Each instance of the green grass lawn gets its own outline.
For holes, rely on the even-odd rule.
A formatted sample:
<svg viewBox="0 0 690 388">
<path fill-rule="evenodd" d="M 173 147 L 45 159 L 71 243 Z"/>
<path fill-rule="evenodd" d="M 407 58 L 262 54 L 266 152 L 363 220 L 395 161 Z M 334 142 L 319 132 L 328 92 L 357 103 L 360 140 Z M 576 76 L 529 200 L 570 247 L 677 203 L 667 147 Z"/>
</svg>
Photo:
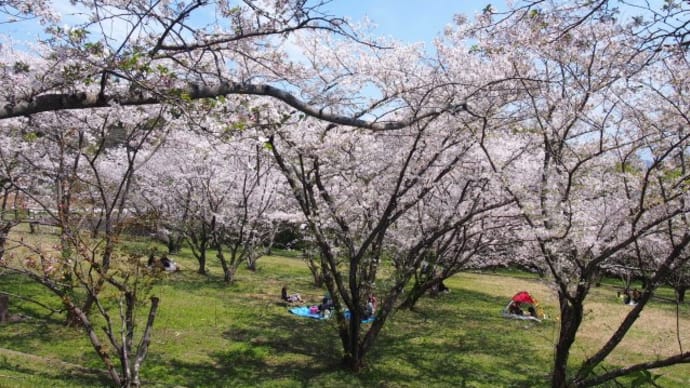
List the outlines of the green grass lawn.
<svg viewBox="0 0 690 388">
<path fill-rule="evenodd" d="M 196 263 L 187 253 L 175 258 L 183 267 L 183 272 L 167 275 L 156 284 L 152 293 L 162 298 L 150 349 L 142 374 L 145 386 L 178 387 L 262 386 L 273 387 L 463 387 L 527 387 L 547 385 L 558 324 L 556 299 L 546 283 L 532 276 L 514 276 L 510 273 L 468 273 L 457 275 L 446 283 L 453 291 L 437 298 L 421 298 L 416 312 L 399 311 L 389 319 L 374 349 L 368 356 L 367 368 L 357 375 L 340 368 L 341 346 L 333 322 L 293 317 L 279 301 L 280 288 L 287 283 L 291 292 L 300 292 L 308 301 L 317 302 L 324 291 L 311 287 L 309 271 L 300 259 L 273 256 L 260 258 L 258 272 L 239 271 L 236 285 L 223 286 L 220 268 L 211 263 L 209 277 L 195 274 Z M 68 387 L 109 385 L 101 364 L 83 333 L 62 325 L 62 317 L 17 299 L 12 299 L 11 312 L 29 316 L 26 321 L 0 325 L 0 387 Z M 581 359 L 612 330 L 610 319 L 624 313 L 627 307 L 619 304 L 611 287 L 603 287 L 592 292 L 583 329 L 572 354 L 573 359 Z M 612 362 L 629 362 L 676 350 L 672 328 L 660 328 L 643 320 L 640 326 L 612 357 Z M 499 315 L 511 295 L 523 289 L 531 291 L 543 304 L 549 319 L 542 323 L 508 320 Z M 44 291 L 7 274 L 0 274 L 1 289 L 33 297 L 58 307 Z M 690 368 L 686 364 L 654 372 L 662 374 L 661 387 L 690 386 Z M 643 315 L 665 320 L 671 312 L 668 306 L 651 306 Z M 681 316 L 686 343 L 690 313 L 686 304 Z M 139 318 L 143 320 L 146 312 L 141 310 Z"/>
</svg>

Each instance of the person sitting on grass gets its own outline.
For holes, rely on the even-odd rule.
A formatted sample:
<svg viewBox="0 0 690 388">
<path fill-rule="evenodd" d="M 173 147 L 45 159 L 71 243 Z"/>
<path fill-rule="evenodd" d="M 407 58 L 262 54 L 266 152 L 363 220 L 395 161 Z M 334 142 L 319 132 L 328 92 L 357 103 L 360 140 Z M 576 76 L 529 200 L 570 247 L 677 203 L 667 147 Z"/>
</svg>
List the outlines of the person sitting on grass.
<svg viewBox="0 0 690 388">
<path fill-rule="evenodd" d="M 520 307 L 520 302 L 516 301 L 512 301 L 509 306 L 508 311 L 510 314 L 519 315 L 523 315 L 523 311 Z"/>
<path fill-rule="evenodd" d="M 641 297 L 641 292 L 636 288 L 634 288 L 631 294 L 631 303 L 632 305 L 636 305 L 639 301 Z"/>
<path fill-rule="evenodd" d="M 168 272 L 175 272 L 179 270 L 179 268 L 176 263 L 165 255 L 163 255 L 160 260 L 160 262 L 164 270 Z"/>
<path fill-rule="evenodd" d="M 289 303 L 294 303 L 303 301 L 300 295 L 301 294 L 296 293 L 294 294 L 288 295 L 287 288 L 286 286 L 283 286 L 281 290 L 281 299 Z"/>
<path fill-rule="evenodd" d="M 365 311 L 365 319 L 368 319 L 374 316 L 376 312 L 376 299 L 374 295 L 370 295 L 368 299 L 368 300 Z"/>
<path fill-rule="evenodd" d="M 320 305 L 318 305 L 318 309 L 319 313 L 323 316 L 330 315 L 331 310 L 334 308 L 334 303 L 328 292 L 324 296 Z"/>
</svg>

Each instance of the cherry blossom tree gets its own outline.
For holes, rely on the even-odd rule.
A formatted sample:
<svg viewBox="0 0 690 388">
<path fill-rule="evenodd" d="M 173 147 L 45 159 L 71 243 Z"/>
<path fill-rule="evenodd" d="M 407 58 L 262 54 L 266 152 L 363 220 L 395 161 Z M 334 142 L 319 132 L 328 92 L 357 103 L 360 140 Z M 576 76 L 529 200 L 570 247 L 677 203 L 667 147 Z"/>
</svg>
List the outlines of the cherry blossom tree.
<svg viewBox="0 0 690 388">
<path fill-rule="evenodd" d="M 687 4 L 669 0 L 659 10 L 643 3 L 643 18 L 624 14 L 638 3 L 623 1 L 624 11 L 616 10 L 610 0 L 564 2 L 528 0 L 502 15 L 487 7 L 474 24 L 461 17 L 436 45 L 433 59 L 419 47 L 366 38 L 341 19 L 322 14 L 320 1 L 157 2 L 75 1 L 90 17 L 65 27 L 54 21 L 44 1 L 0 3 L 16 15 L 42 16 L 47 38 L 23 51 L 4 44 L 0 77 L 11 87 L 0 91 L 0 125 L 9 132 L 21 128 L 47 145 L 40 158 L 26 158 L 25 163 L 41 173 L 31 183 L 9 176 L 12 185 L 38 204 L 61 228 L 62 273 L 77 278 L 95 304 L 100 286 L 121 284 L 108 274 L 141 151 L 156 162 L 136 184 L 147 208 L 171 230 L 187 231 L 204 273 L 206 251 L 213 246 L 224 264 L 224 244 L 236 242 L 235 253 L 250 254 L 259 246 L 277 184 L 264 154 L 270 152 L 304 216 L 306 229 L 319 251 L 320 270 L 336 305 L 338 328 L 348 366 L 358 371 L 404 289 L 414 277 L 418 291 L 468 265 L 492 264 L 484 257 L 508 238 L 521 263 L 548 271 L 558 292 L 561 321 L 554 360 L 552 386 L 590 386 L 638 371 L 690 360 L 684 349 L 653 361 L 602 371 L 599 367 L 627 333 L 659 285 L 687 264 L 687 182 L 688 116 Z M 601 270 L 625 258 L 635 258 L 647 281 L 639 304 L 632 309 L 607 342 L 576 368 L 571 365 L 569 354 L 584 316 L 584 301 Z M 153 154 L 153 135 L 176 119 L 210 137 L 176 129 L 170 138 L 189 135 L 193 151 L 187 160 L 171 153 Z M 366 330 L 360 325 L 366 298 L 375 291 L 382 299 L 374 323 Z M 101 249 L 87 248 L 78 223 L 89 221 L 94 237 L 106 236 Z M 106 147 L 107 136 L 94 136 L 98 130 L 124 130 L 124 147 Z M 425 279 L 420 269 L 427 258 L 449 270 Z M 167 177 L 161 167 L 177 164 L 183 169 Z M 54 268 L 47 255 L 41 255 L 41 269 Z M 381 278 L 381 266 L 390 266 L 391 278 Z M 247 130 L 252 137 L 224 142 Z M 96 275 L 96 287 L 83 274 Z M 84 266 L 67 270 L 65 262 Z M 2 174 L 14 174 L 8 163 Z M 225 263 L 226 279 L 232 265 Z M 76 255 L 87 259 L 69 262 Z"/>
<path fill-rule="evenodd" d="M 516 4 L 517 11 L 523 13 L 538 13 L 547 8 L 550 13 L 557 13 L 567 17 L 559 27 L 561 34 L 565 34 L 583 24 L 595 20 L 620 21 L 630 33 L 638 39 L 632 40 L 639 48 L 647 50 L 672 49 L 687 50 L 690 46 L 690 27 L 687 22 L 690 11 L 690 6 L 683 0 L 666 0 L 657 3 L 632 0 L 600 0 L 590 1 L 586 0 L 566 1 L 524 0 Z M 497 19 L 502 19 L 511 14 L 512 10 L 502 14 L 497 12 Z"/>
<path fill-rule="evenodd" d="M 453 174 L 472 153 L 456 137 L 458 132 L 438 133 L 428 125 L 408 130 L 396 137 L 355 135 L 346 129 L 316 130 L 313 135 L 317 144 L 295 143 L 283 130 L 271 137 L 270 144 L 279 166 L 287 178 L 307 220 L 307 224 L 318 246 L 326 284 L 335 302 L 340 335 L 347 364 L 354 370 L 361 368 L 365 357 L 409 281 L 419 269 L 426 255 L 442 237 L 460 233 L 477 216 L 510 202 L 499 195 L 489 198 L 483 197 L 489 183 L 479 177 Z M 454 208 L 445 207 L 440 219 L 415 228 L 402 219 L 427 199 L 432 200 L 439 185 L 455 178 L 462 180 L 452 188 Z M 382 300 L 375 320 L 364 333 L 361 324 L 367 297 L 375 292 Z M 383 266 L 394 273 L 387 279 L 378 279 Z M 386 147 L 387 153 L 375 151 L 374 146 Z M 349 320 L 342 315 L 344 309 L 350 312 Z M 301 127 L 298 132 L 302 134 L 308 129 Z M 437 194 L 451 195 L 448 190 Z"/>
<path fill-rule="evenodd" d="M 319 104 L 323 90 L 308 88 L 309 78 L 314 73 L 304 73 L 299 65 L 290 56 L 288 39 L 301 34 L 321 36 L 326 40 L 330 34 L 373 48 L 373 43 L 362 41 L 343 19 L 329 16 L 321 11 L 322 1 L 293 0 L 273 2 L 246 0 L 236 2 L 179 2 L 150 5 L 144 2 L 119 2 L 103 1 L 74 1 L 91 17 L 67 27 L 54 23 L 48 24 L 45 29 L 50 36 L 34 50 L 46 64 L 39 69 L 30 61 L 16 60 L 8 69 L 20 69 L 27 82 L 16 84 L 22 86 L 5 90 L 1 96 L 0 119 L 27 115 L 47 111 L 108 107 L 113 105 L 130 106 L 156 104 L 171 104 L 182 106 L 193 100 L 215 98 L 232 95 L 260 95 L 271 96 L 308 115 L 345 125 L 381 128 L 399 128 L 420 118 L 409 118 L 396 123 L 373 123 L 353 117 L 362 107 L 351 106 L 348 114 L 340 114 L 327 104 Z M 438 107 L 422 116 L 438 115 L 449 107 Z M 5 73 L 5 80 L 11 83 L 16 74 Z M 216 22 L 208 25 L 209 15 L 214 15 Z M 382 101 L 395 102 L 389 96 Z"/>
<path fill-rule="evenodd" d="M 331 101 L 334 106 L 349 106 L 348 98 L 369 99 L 371 108 L 360 113 L 360 117 L 371 116 L 378 122 L 395 120 L 399 117 L 416 117 L 416 123 L 396 131 L 366 132 L 356 128 L 321 124 L 296 112 L 286 111 L 278 105 L 257 119 L 256 124 L 263 128 L 268 138 L 267 142 L 306 219 L 306 225 L 318 249 L 325 283 L 334 300 L 345 362 L 352 370 L 359 370 L 387 319 L 394 310 L 403 291 L 437 241 L 471 226 L 475 218 L 511 202 L 495 188 L 488 165 L 481 169 L 483 158 L 474 147 L 476 143 L 463 126 L 475 126 L 476 118 L 462 114 L 464 97 L 480 93 L 479 86 L 493 81 L 494 73 L 473 74 L 465 78 L 458 76 L 452 89 L 434 87 L 445 81 L 443 72 L 424 63 L 419 47 L 396 46 L 389 50 L 377 52 L 365 60 L 348 45 L 335 43 L 320 49 L 319 56 L 310 57 L 313 69 L 334 68 L 328 64 L 335 61 L 346 69 L 362 69 L 356 73 L 326 73 L 312 87 L 329 91 L 334 88 L 357 91 L 369 84 L 379 85 L 384 96 L 394 96 L 398 106 L 392 111 L 378 104 L 381 96 L 362 96 L 351 93 L 328 93 L 323 98 Z M 366 331 L 360 323 L 368 296 L 376 292 L 381 301 L 374 321 Z M 458 55 L 468 68 L 482 68 L 481 60 L 465 52 Z M 386 279 L 379 279 L 382 266 L 393 273 Z M 434 207 L 434 202 L 442 198 L 446 206 Z M 435 216 L 425 217 L 426 213 L 436 211 Z M 440 106 L 445 113 L 436 115 Z M 349 310 L 349 320 L 342 314 Z M 340 84 L 344 76 L 350 81 Z"/>
<path fill-rule="evenodd" d="M 493 211 L 475 216 L 454 228 L 439 238 L 427 249 L 421 266 L 414 272 L 414 280 L 411 288 L 407 293 L 399 308 L 406 308 L 413 309 L 420 297 L 429 291 L 433 294 L 437 293 L 443 281 L 460 272 L 470 269 L 481 269 L 508 266 L 515 262 L 514 256 L 515 246 L 520 244 L 520 239 L 512 232 L 523 226 L 520 218 L 506 206 Z M 481 206 L 481 201 L 486 201 L 485 197 L 495 195 L 500 192 L 500 188 L 494 188 L 490 195 L 483 191 L 489 189 L 489 184 L 482 187 L 482 196 L 475 192 L 474 204 L 469 200 L 468 206 Z M 434 212 L 417 210 L 413 214 L 429 219 Z M 452 204 L 444 203 L 444 211 L 457 208 Z M 443 204 L 449 197 L 435 199 Z M 463 175 L 471 172 L 463 171 Z M 424 221 L 417 224 L 423 225 Z M 425 228 L 431 228 L 428 224 Z"/>
<path fill-rule="evenodd" d="M 394 79 L 398 75 L 392 73 L 375 83 L 356 80 L 357 96 L 365 86 L 388 90 L 373 99 L 341 98 L 337 94 L 349 95 L 353 89 L 347 79 L 360 77 L 337 61 L 328 62 L 329 68 L 321 69 L 309 55 L 317 51 L 320 44 L 336 44 L 342 53 L 352 51 L 351 58 L 357 58 L 357 65 L 366 65 L 366 50 L 377 51 L 375 45 L 363 44 L 360 52 L 353 52 L 351 43 L 359 39 L 343 20 L 328 17 L 318 12 L 319 3 L 310 4 L 300 1 L 265 3 L 246 0 L 238 4 L 195 2 L 178 6 L 166 3 L 152 6 L 139 2 L 75 2 L 93 15 L 85 22 L 66 27 L 55 24 L 47 26 L 48 37 L 34 46 L 33 52 L 22 57 L 7 56 L 8 63 L 3 68 L 2 79 L 18 87 L 3 90 L 1 97 L 0 120 L 10 124 L 15 117 L 46 118 L 38 114 L 68 110 L 106 114 L 114 110 L 124 118 L 132 107 L 147 105 L 161 106 L 174 117 L 197 117 L 210 107 L 205 120 L 236 116 L 241 113 L 222 96 L 243 95 L 268 95 L 309 116 L 339 124 L 378 129 L 397 129 L 450 112 L 461 111 L 462 105 L 450 97 L 442 98 L 420 109 L 404 109 L 406 115 L 398 114 L 395 121 L 378 120 L 376 109 L 398 112 L 400 83 L 392 88 L 380 82 Z M 305 58 L 289 59 L 285 39 L 296 35 L 301 30 L 313 43 L 313 51 L 304 53 Z M 355 328 L 352 344 L 358 343 L 361 295 L 350 304 Z M 221 24 L 205 26 L 195 14 L 210 12 L 217 16 Z M 62 223 L 72 217 L 74 209 L 61 206 L 73 202 L 67 201 L 58 207 Z M 361 367 L 361 352 L 357 351 L 353 365 Z M 67 188 L 76 181 L 60 174 Z M 362 111 L 370 112 L 371 120 L 362 119 Z M 256 104 L 251 114 L 261 113 L 261 108 Z M 243 121 L 259 122 L 258 117 L 250 117 Z M 66 260 L 74 252 L 64 251 Z M 348 44 L 343 44 L 338 37 L 345 37 Z M 110 206 L 105 214 L 115 214 Z M 416 98 L 425 93 L 419 88 Z M 104 262 L 109 266 L 110 252 Z M 101 107 L 103 111 L 85 111 Z M 121 36 L 110 31 L 124 31 Z M 329 33 L 337 36 L 328 41 Z M 375 330 L 379 331 L 385 317 Z M 288 111 L 287 117 L 297 116 Z"/>
<path fill-rule="evenodd" d="M 652 271 L 642 297 L 605 344 L 577 368 L 572 376 L 567 374 L 569 353 L 584 315 L 584 302 L 591 286 L 604 265 L 618 255 L 629 254 L 640 241 L 664 234 L 665 225 L 677 223 L 687 214 L 685 180 L 680 174 L 670 178 L 666 172 L 673 155 L 687 151 L 687 104 L 677 102 L 683 95 L 674 92 L 675 78 L 689 70 L 685 59 L 643 50 L 642 41 L 613 19 L 590 18 L 556 9 L 515 11 L 508 20 L 496 23 L 489 11 L 478 20 L 486 29 L 477 28 L 477 52 L 489 58 L 497 57 L 510 60 L 520 74 L 510 85 L 523 95 L 504 111 L 512 120 L 511 125 L 502 127 L 496 117 L 477 112 L 489 124 L 477 134 L 492 166 L 505 177 L 506 189 L 513 195 L 534 235 L 533 239 L 558 289 L 561 319 L 551 386 L 591 386 L 632 372 L 688 361 L 689 354 L 681 350 L 653 361 L 600 372 L 595 370 L 624 337 L 659 284 L 684 261 L 690 239 L 687 229 L 677 228 L 656 261 L 644 261 Z M 647 165 L 643 162 L 649 152 L 652 161 Z M 640 115 L 648 118 L 646 124 L 637 120 Z"/>
<path fill-rule="evenodd" d="M 145 297 L 149 277 L 138 257 L 120 253 L 117 242 L 129 223 L 128 200 L 132 179 L 143 155 L 149 155 L 166 120 L 163 112 L 143 110 L 136 115 L 130 112 L 126 119 L 113 111 L 66 113 L 51 114 L 52 120 L 41 120 L 37 117 L 1 123 L 7 140 L 3 154 L 3 164 L 13 163 L 22 166 L 23 174 L 15 174 L 20 169 L 5 169 L 6 177 L 31 206 L 58 229 L 57 243 L 51 247 L 48 241 L 29 242 L 22 239 L 9 241 L 14 246 L 21 246 L 27 254 L 3 260 L 2 267 L 41 284 L 59 299 L 68 313 L 68 322 L 83 328 L 95 350 L 104 363 L 113 382 L 122 386 L 138 386 L 140 369 L 146 357 L 159 300 L 151 296 L 147 321 L 143 325 L 135 319 L 135 309 Z M 104 287 L 110 287 L 119 312 L 115 315 L 102 296 Z M 93 309 L 104 319 L 105 339 L 93 325 Z M 141 330 L 140 342 L 135 344 L 135 330 Z"/>
<path fill-rule="evenodd" d="M 688 259 L 685 258 L 686 263 L 684 266 L 680 267 L 670 274 L 668 282 L 669 285 L 674 288 L 676 296 L 676 302 L 680 305 L 685 302 L 685 296 L 686 292 L 690 286 L 690 267 L 687 263 Z"/>
<path fill-rule="evenodd" d="M 223 267 L 226 282 L 231 282 L 240 263 L 246 262 L 248 269 L 255 270 L 258 257 L 264 253 L 264 247 L 271 245 L 271 238 L 277 225 L 273 222 L 272 215 L 277 215 L 280 196 L 279 192 L 285 189 L 284 182 L 273 166 L 272 160 L 259 140 L 250 139 L 243 141 L 235 141 L 231 150 L 225 154 L 224 168 L 232 183 L 226 203 L 222 213 L 221 227 L 214 237 L 218 257 Z M 223 245 L 227 245 L 229 256 L 227 261 L 222 250 Z"/>
<path fill-rule="evenodd" d="M 4 19 L 0 19 L 0 23 L 10 23 L 30 19 L 39 18 L 39 21 L 43 23 L 54 22 L 59 20 L 59 16 L 53 7 L 45 0 L 4 0 L 0 2 L 0 14 L 4 15 Z"/>
<path fill-rule="evenodd" d="M 20 173 L 21 164 L 16 161 L 16 155 L 13 154 L 12 149 L 8 147 L 0 151 L 0 164 L 2 168 L 0 172 L 0 262 L 4 256 L 6 243 L 10 231 L 22 221 L 26 218 L 27 205 L 20 191 L 12 181 L 23 175 L 23 171 Z M 4 139 L 3 144 L 10 144 L 9 139 Z"/>
<path fill-rule="evenodd" d="M 233 282 L 235 271 L 244 261 L 250 269 L 255 268 L 257 258 L 263 253 L 263 247 L 268 246 L 277 224 L 272 220 L 281 214 L 279 193 L 283 183 L 282 177 L 273 169 L 270 155 L 263 147 L 263 143 L 251 136 L 237 132 L 232 137 L 216 138 L 214 134 L 176 131 L 168 136 L 157 154 L 151 158 L 138 177 L 138 195 L 141 199 L 139 210 L 145 213 L 156 213 L 159 222 L 167 222 L 166 229 L 178 230 L 185 237 L 199 263 L 198 273 L 206 274 L 207 251 L 214 249 L 223 269 L 225 282 Z"/>
<path fill-rule="evenodd" d="M 158 153 L 152 157 L 142 170 L 137 179 L 138 211 L 145 213 L 154 213 L 158 226 L 165 228 L 160 234 L 180 233 L 188 243 L 199 264 L 197 272 L 206 275 L 207 252 L 212 246 L 214 235 L 220 226 L 217 220 L 232 184 L 220 161 L 222 152 L 214 142 L 196 133 L 177 130 L 170 133 Z"/>
</svg>

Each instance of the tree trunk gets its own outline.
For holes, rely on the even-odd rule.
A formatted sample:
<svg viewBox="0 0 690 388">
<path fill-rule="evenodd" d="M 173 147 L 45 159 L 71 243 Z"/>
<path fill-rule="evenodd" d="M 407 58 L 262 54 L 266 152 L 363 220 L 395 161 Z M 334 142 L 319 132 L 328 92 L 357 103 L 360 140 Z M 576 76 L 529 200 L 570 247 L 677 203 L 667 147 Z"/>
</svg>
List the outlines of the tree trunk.
<svg viewBox="0 0 690 388">
<path fill-rule="evenodd" d="M 11 223 L 7 223 L 0 228 L 0 259 L 1 261 L 4 255 L 5 247 L 7 241 L 7 237 L 13 225 Z"/>
<path fill-rule="evenodd" d="M 415 282 L 412 289 L 407 293 L 407 297 L 401 304 L 399 308 L 404 309 L 412 310 L 415 306 L 418 301 L 429 289 L 433 287 L 434 283 L 430 282 L 423 283 Z"/>
<path fill-rule="evenodd" d="M 687 285 L 682 285 L 677 287 L 676 286 L 675 291 L 678 304 L 679 303 L 684 303 L 686 291 L 688 287 Z"/>
<path fill-rule="evenodd" d="M 325 281 L 321 267 L 317 264 L 312 255 L 310 255 L 305 251 L 303 254 L 304 258 L 311 273 L 314 281 L 314 286 L 318 288 L 322 288 Z"/>
<path fill-rule="evenodd" d="M 231 284 L 234 280 L 234 276 L 236 268 L 232 263 L 228 264 L 228 262 L 221 250 L 219 248 L 217 255 L 222 267 L 224 275 L 224 280 L 225 284 Z"/>
<path fill-rule="evenodd" d="M 355 309 L 355 311 L 350 311 L 350 318 L 347 324 L 347 328 L 344 330 L 341 329 L 341 338 L 345 352 L 343 362 L 346 368 L 356 373 L 360 371 L 364 367 L 362 350 L 360 346 L 359 339 L 361 328 L 361 313 Z"/>
<path fill-rule="evenodd" d="M 224 271 L 224 282 L 227 284 L 231 284 L 234 282 L 235 276 L 234 278 L 235 270 L 231 268 L 227 269 L 229 270 Z"/>
<path fill-rule="evenodd" d="M 4 323 L 7 322 L 8 318 L 9 302 L 9 296 L 0 294 L 0 323 Z"/>
<path fill-rule="evenodd" d="M 202 275 L 206 275 L 206 252 L 211 242 L 212 236 L 208 235 L 205 230 L 201 230 L 197 236 L 195 233 L 189 233 L 187 237 L 194 256 L 197 260 L 199 265 L 197 272 Z"/>
<path fill-rule="evenodd" d="M 134 386 L 140 386 L 140 372 L 141 366 L 147 356 L 148 350 L 151 340 L 151 331 L 157 314 L 159 302 L 160 301 L 158 297 L 151 297 L 151 306 L 145 328 L 139 345 L 137 351 L 132 373 Z"/>
<path fill-rule="evenodd" d="M 559 291 L 559 299 L 561 315 L 561 324 L 554 362 L 554 368 L 552 376 L 552 388 L 563 388 L 567 387 L 567 369 L 569 353 L 579 327 L 583 318 L 583 309 L 582 302 L 577 299 L 571 298 L 570 299 Z"/>
<path fill-rule="evenodd" d="M 183 238 L 179 237 L 172 236 L 167 239 L 166 244 L 167 249 L 169 254 L 175 254 L 180 252 Z"/>
<path fill-rule="evenodd" d="M 77 317 L 80 321 L 80 325 L 86 332 L 94 349 L 106 366 L 108 373 L 116 386 L 123 386 L 122 381 L 120 376 L 117 372 L 115 365 L 108 354 L 107 347 L 102 344 L 99 339 L 94 328 L 86 315 L 75 305 L 69 301 L 67 297 L 64 302 L 68 307 L 72 313 L 71 315 Z"/>
<path fill-rule="evenodd" d="M 206 275 L 207 273 L 205 268 L 206 260 L 206 254 L 205 250 L 206 249 L 202 250 L 198 258 L 199 267 L 197 272 L 202 275 Z"/>
<path fill-rule="evenodd" d="M 253 272 L 256 272 L 257 268 L 257 266 L 258 256 L 255 256 L 255 254 L 253 251 L 248 253 L 247 258 L 247 269 Z"/>
</svg>

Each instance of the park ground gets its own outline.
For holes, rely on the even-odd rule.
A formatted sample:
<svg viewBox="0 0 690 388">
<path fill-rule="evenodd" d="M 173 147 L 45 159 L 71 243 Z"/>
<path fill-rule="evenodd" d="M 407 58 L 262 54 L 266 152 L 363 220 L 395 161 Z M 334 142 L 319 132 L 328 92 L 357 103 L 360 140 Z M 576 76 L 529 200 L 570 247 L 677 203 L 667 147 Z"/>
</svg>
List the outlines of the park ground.
<svg viewBox="0 0 690 388">
<path fill-rule="evenodd" d="M 558 327 L 558 312 L 555 294 L 546 281 L 532 274 L 510 271 L 461 273 L 446 281 L 452 292 L 435 298 L 423 297 L 414 311 L 398 311 L 389 319 L 374 349 L 368 356 L 366 369 L 357 375 L 340 367 L 341 348 L 334 321 L 319 321 L 293 316 L 279 298 L 281 286 L 287 285 L 291 292 L 300 292 L 307 302 L 317 304 L 324 290 L 313 288 L 307 266 L 298 257 L 268 256 L 261 258 L 256 273 L 241 268 L 234 285 L 223 285 L 221 269 L 211 262 L 208 277 L 197 274 L 194 260 L 188 251 L 175 256 L 183 271 L 163 275 L 150 291 L 161 300 L 150 349 L 142 374 L 144 386 L 177 387 L 265 386 L 270 387 L 518 387 L 547 386 Z M 37 305 L 14 298 L 9 311 L 22 320 L 0 326 L 0 387 L 67 387 L 108 386 L 108 381 L 98 357 L 82 332 L 63 325 L 63 315 L 51 314 Z M 686 346 L 690 341 L 690 304 L 680 305 L 678 322 L 671 289 L 663 289 L 644 312 L 633 330 L 608 360 L 609 366 L 638 362 L 679 351 L 677 327 Z M 623 283 L 611 278 L 593 291 L 587 301 L 584 324 L 571 354 L 573 360 L 581 360 L 607 339 L 629 308 L 616 298 L 616 289 Z M 513 294 L 525 289 L 540 301 L 548 317 L 541 323 L 504 319 L 500 313 Z M 15 276 L 0 272 L 2 291 L 31 297 L 56 307 L 55 300 L 42 289 Z M 650 371 L 660 376 L 656 383 L 664 387 L 690 387 L 690 364 Z M 138 318 L 146 319 L 143 308 Z"/>
</svg>

